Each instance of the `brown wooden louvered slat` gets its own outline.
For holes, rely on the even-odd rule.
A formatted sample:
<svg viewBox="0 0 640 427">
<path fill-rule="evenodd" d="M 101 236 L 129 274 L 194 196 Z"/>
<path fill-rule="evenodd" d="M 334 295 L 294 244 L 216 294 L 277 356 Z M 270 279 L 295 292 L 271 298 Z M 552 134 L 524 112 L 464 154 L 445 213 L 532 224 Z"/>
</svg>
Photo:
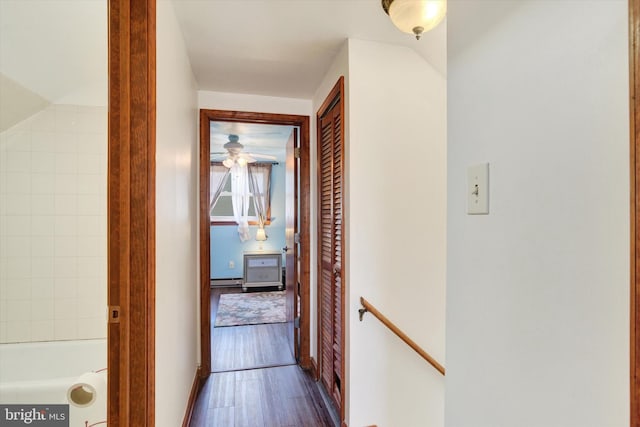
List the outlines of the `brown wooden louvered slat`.
<svg viewBox="0 0 640 427">
<path fill-rule="evenodd" d="M 344 365 L 342 349 L 344 345 L 343 324 L 344 320 L 343 309 L 344 300 L 343 251 L 343 152 L 344 154 L 342 117 L 343 111 L 343 79 L 341 79 L 318 112 L 318 204 L 319 208 L 318 219 L 318 315 L 319 339 L 318 364 L 320 380 L 344 420 L 344 411 L 342 405 L 344 389 Z"/>
</svg>

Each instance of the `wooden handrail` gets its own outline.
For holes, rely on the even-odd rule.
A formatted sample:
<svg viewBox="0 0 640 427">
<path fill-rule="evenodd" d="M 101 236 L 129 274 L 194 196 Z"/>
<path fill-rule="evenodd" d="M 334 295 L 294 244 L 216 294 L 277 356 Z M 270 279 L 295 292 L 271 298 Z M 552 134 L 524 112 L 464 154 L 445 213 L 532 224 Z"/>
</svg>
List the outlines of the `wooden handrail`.
<svg viewBox="0 0 640 427">
<path fill-rule="evenodd" d="M 363 315 L 367 312 L 371 313 L 396 335 L 408 345 L 438 371 L 444 376 L 445 374 L 445 368 L 423 349 L 403 332 L 385 316 L 365 299 L 362 296 L 360 299 L 361 305 L 365 308 L 359 309 L 360 319 L 362 322 Z"/>
</svg>

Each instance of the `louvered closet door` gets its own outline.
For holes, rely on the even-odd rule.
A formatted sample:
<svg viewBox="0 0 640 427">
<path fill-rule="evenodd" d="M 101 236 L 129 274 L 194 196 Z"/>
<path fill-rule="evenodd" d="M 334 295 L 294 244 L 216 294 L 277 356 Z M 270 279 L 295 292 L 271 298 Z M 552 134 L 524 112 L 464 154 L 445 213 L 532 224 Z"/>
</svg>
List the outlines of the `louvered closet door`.
<svg viewBox="0 0 640 427">
<path fill-rule="evenodd" d="M 320 118 L 319 123 L 318 153 L 319 161 L 319 205 L 320 209 L 319 226 L 319 309 L 319 363 L 320 379 L 339 410 L 342 405 L 343 370 L 343 342 L 342 335 L 344 290 L 342 269 L 343 261 L 343 145 L 342 106 L 339 94 L 329 103 L 329 107 Z"/>
</svg>

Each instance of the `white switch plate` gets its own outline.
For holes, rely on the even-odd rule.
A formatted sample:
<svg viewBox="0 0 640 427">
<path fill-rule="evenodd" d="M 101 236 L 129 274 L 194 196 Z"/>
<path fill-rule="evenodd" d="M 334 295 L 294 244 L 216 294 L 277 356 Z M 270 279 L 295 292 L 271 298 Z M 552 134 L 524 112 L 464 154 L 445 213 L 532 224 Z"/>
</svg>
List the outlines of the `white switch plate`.
<svg viewBox="0 0 640 427">
<path fill-rule="evenodd" d="M 483 163 L 468 167 L 467 210 L 467 214 L 489 214 L 489 163 Z"/>
</svg>

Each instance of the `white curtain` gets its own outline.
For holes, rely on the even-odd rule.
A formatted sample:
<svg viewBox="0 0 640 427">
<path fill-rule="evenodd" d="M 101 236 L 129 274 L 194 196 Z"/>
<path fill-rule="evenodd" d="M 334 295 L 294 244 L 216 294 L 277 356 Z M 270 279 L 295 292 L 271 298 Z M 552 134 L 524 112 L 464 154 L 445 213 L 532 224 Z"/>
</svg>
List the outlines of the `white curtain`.
<svg viewBox="0 0 640 427">
<path fill-rule="evenodd" d="M 229 175 L 229 169 L 225 167 L 221 164 L 211 164 L 210 169 L 210 205 L 209 210 L 210 214 L 218 199 L 228 179 Z"/>
<path fill-rule="evenodd" d="M 240 165 L 235 163 L 230 170 L 232 181 L 231 185 L 232 191 L 232 203 L 234 218 L 238 226 L 238 231 L 239 237 L 242 242 L 249 240 L 250 238 L 248 222 L 248 215 L 250 198 L 248 172 L 247 165 Z"/>
<path fill-rule="evenodd" d="M 253 197 L 254 206 L 260 227 L 263 227 L 266 221 L 268 212 L 267 209 L 270 204 L 270 175 L 272 164 L 264 164 L 256 163 L 250 165 L 248 170 L 249 180 L 249 187 Z"/>
</svg>

